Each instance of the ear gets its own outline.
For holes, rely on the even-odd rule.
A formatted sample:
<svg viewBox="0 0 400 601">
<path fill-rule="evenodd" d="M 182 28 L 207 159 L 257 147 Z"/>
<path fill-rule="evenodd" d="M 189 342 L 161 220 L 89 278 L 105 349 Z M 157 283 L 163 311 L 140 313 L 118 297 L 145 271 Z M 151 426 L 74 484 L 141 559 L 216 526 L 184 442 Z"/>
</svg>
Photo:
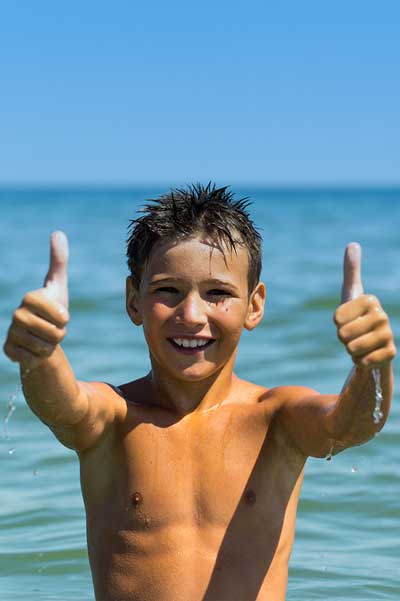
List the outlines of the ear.
<svg viewBox="0 0 400 601">
<path fill-rule="evenodd" d="M 264 308 L 266 297 L 266 289 L 264 283 L 259 282 L 251 294 L 250 297 L 247 314 L 244 325 L 245 329 L 251 331 L 259 324 L 263 317 L 264 313 Z"/>
<path fill-rule="evenodd" d="M 141 326 L 142 322 L 139 299 L 139 292 L 134 284 L 131 276 L 128 276 L 126 280 L 126 309 L 129 316 L 132 322 L 136 325 Z"/>
</svg>

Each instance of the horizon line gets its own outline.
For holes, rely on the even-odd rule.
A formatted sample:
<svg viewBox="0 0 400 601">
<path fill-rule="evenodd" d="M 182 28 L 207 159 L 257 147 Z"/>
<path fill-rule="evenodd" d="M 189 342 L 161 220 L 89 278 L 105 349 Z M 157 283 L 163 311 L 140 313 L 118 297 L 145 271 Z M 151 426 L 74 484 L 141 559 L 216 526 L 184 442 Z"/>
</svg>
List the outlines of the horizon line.
<svg viewBox="0 0 400 601">
<path fill-rule="evenodd" d="M 18 189 L 21 190 L 44 190 L 67 189 L 138 189 L 152 187 L 158 187 L 171 188 L 190 185 L 195 181 L 189 182 L 187 181 L 173 184 L 161 181 L 136 182 L 124 181 L 81 181 L 77 180 L 73 181 L 14 182 L 10 181 L 0 182 L 0 190 Z M 400 181 L 395 182 L 379 181 L 374 182 L 362 181 L 341 182 L 337 181 L 327 182 L 310 181 L 298 182 L 284 182 L 232 181 L 227 187 L 247 187 L 255 189 L 288 190 L 343 190 L 347 189 L 362 190 L 371 190 L 378 189 L 395 190 L 400 189 Z M 196 179 L 195 184 L 200 181 Z"/>
</svg>

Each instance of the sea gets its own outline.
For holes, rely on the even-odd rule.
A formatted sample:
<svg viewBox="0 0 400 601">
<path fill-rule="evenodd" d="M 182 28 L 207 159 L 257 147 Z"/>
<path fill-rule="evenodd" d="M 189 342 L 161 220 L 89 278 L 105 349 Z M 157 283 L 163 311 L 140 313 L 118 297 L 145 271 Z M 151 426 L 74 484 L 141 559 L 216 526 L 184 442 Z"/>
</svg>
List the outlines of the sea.
<svg viewBox="0 0 400 601">
<path fill-rule="evenodd" d="M 267 287 L 266 314 L 259 328 L 242 336 L 236 367 L 238 376 L 268 387 L 293 384 L 309 386 L 324 394 L 340 392 L 352 363 L 336 335 L 333 314 L 340 301 L 343 255 L 346 244 L 355 240 L 362 245 L 364 291 L 377 295 L 390 317 L 396 339 L 400 328 L 400 188 L 337 187 L 267 188 L 245 185 L 232 187 L 238 198 L 251 197 L 250 213 L 263 237 L 263 279 Z M 3 342 L 13 313 L 27 291 L 41 288 L 48 266 L 50 233 L 58 228 L 66 232 L 70 243 L 69 287 L 71 320 L 63 347 L 79 380 L 104 380 L 118 385 L 146 374 L 150 364 L 141 330 L 132 325 L 125 312 L 125 278 L 128 273 L 125 256 L 126 229 L 142 204 L 170 189 L 157 184 L 138 187 L 20 187 L 0 189 L 0 257 L 0 331 Z M 400 412 L 397 386 L 390 418 L 381 433 L 365 445 L 355 447 L 329 460 L 309 458 L 299 506 L 295 542 L 290 563 L 287 601 L 394 601 L 400 599 Z M 26 406 L 19 383 L 18 366 L 0 355 L 0 412 L 2 420 L 0 435 L 0 597 L 1 601 L 94 601 L 86 546 L 84 509 L 80 489 L 76 453 L 63 447 Z M 395 376 L 399 380 L 399 365 L 395 359 Z"/>
</svg>

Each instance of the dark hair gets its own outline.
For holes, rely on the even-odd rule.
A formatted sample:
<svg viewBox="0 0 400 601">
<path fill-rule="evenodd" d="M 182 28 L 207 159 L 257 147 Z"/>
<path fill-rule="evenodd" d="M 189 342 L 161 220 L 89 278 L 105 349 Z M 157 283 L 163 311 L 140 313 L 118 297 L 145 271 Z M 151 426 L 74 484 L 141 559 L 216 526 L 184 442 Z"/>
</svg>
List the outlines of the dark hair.
<svg viewBox="0 0 400 601">
<path fill-rule="evenodd" d="M 203 231 L 210 239 L 219 244 L 224 243 L 233 251 L 238 245 L 247 248 L 249 260 L 248 283 L 249 295 L 259 281 L 261 269 L 261 237 L 250 218 L 247 208 L 250 203 L 248 198 L 234 200 L 234 194 L 226 187 L 218 188 L 210 182 L 205 187 L 199 184 L 189 186 L 184 189 L 174 189 L 156 199 L 151 199 L 140 211 L 144 215 L 130 221 L 127 245 L 127 261 L 135 287 L 139 288 L 145 265 L 154 246 L 160 241 L 164 242 L 187 239 Z"/>
</svg>

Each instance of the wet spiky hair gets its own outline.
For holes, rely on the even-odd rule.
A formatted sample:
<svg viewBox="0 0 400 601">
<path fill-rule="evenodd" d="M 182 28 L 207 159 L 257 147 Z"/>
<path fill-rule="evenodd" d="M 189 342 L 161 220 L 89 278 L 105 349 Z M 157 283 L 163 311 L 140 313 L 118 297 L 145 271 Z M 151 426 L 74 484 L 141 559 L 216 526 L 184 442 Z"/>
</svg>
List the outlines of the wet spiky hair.
<svg viewBox="0 0 400 601">
<path fill-rule="evenodd" d="M 174 189 L 156 199 L 150 199 L 140 211 L 143 215 L 136 219 L 131 220 L 128 229 L 129 234 L 127 242 L 127 261 L 135 287 L 138 289 L 143 276 L 143 270 L 154 246 L 159 242 L 175 241 L 190 238 L 201 232 L 218 244 L 224 243 L 231 250 L 236 250 L 238 245 L 247 248 L 249 259 L 248 288 L 250 293 L 259 281 L 261 269 L 261 238 L 250 218 L 247 209 L 250 202 L 248 198 L 234 200 L 234 194 L 226 187 L 218 188 L 210 182 L 205 187 L 200 184 L 188 186 L 182 189 Z"/>
</svg>

